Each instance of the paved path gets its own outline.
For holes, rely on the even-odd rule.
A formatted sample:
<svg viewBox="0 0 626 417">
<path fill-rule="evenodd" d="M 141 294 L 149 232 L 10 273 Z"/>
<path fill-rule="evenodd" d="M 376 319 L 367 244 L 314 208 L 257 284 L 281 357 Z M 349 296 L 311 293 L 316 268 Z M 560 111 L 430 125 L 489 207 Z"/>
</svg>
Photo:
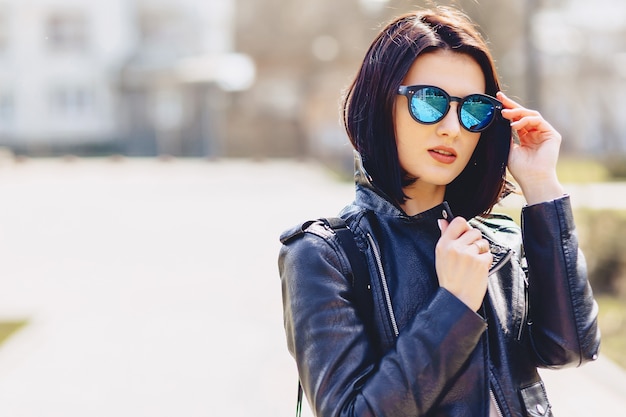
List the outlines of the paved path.
<svg viewBox="0 0 626 417">
<path fill-rule="evenodd" d="M 0 319 L 27 318 L 31 324 L 0 346 L 0 417 L 134 417 L 197 416 L 270 417 L 294 415 L 296 373 L 284 342 L 279 282 L 276 265 L 279 231 L 303 219 L 334 215 L 352 196 L 353 186 L 336 183 L 317 166 L 291 162 L 207 161 L 85 161 L 33 160 L 22 163 L 0 162 Z M 606 410 L 626 409 L 626 374 L 603 359 L 581 369 L 546 374 L 547 385 L 559 416 L 613 415 Z"/>
</svg>

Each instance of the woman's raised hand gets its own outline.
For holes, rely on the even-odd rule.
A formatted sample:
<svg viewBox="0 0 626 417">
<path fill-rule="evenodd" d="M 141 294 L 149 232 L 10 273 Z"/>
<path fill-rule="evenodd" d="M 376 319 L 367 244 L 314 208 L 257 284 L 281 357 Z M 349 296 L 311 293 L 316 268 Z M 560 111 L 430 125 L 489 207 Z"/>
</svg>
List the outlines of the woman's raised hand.
<svg viewBox="0 0 626 417">
<path fill-rule="evenodd" d="M 488 272 L 492 262 L 492 255 L 489 249 L 489 245 L 479 230 L 474 228 L 464 219 L 456 216 L 450 223 L 444 220 L 439 220 L 439 224 L 443 234 L 436 245 L 435 254 L 435 265 L 439 284 L 458 298 L 474 311 L 478 311 L 481 305 L 487 289 Z"/>
<path fill-rule="evenodd" d="M 517 132 L 519 139 L 519 144 L 512 141 L 508 165 L 509 170 L 520 186 L 528 204 L 533 204 L 554 199 L 563 196 L 563 189 L 556 176 L 556 167 L 561 141 L 561 135 L 543 118 L 539 112 L 525 108 L 499 91 L 497 97 L 503 104 L 502 116 L 510 121 L 512 129 Z"/>
</svg>

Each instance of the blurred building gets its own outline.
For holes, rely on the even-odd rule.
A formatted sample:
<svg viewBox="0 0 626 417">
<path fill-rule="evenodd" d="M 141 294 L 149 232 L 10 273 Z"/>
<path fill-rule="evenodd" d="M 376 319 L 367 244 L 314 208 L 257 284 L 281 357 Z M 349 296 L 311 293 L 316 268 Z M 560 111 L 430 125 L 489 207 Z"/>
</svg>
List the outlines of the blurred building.
<svg viewBox="0 0 626 417">
<path fill-rule="evenodd" d="M 46 152 L 53 147 L 80 144 L 94 145 L 111 140 L 116 134 L 116 97 L 114 86 L 117 71 L 132 46 L 132 16 L 122 0 L 93 1 L 89 2 L 38 0 L 27 1 L 15 0 L 0 1 L 0 143 L 17 149 Z"/>
<path fill-rule="evenodd" d="M 68 151 L 89 153 L 118 152 L 133 155 L 153 155 L 163 153 L 194 155 L 218 153 L 220 140 L 219 123 L 224 91 L 246 88 L 254 76 L 252 62 L 246 57 L 233 53 L 232 0 L 196 1 L 192 0 L 0 0 L 0 145 L 33 154 L 51 154 Z"/>
<path fill-rule="evenodd" d="M 351 168 L 352 150 L 340 121 L 340 104 L 342 92 L 353 79 L 370 44 L 384 23 L 400 14 L 415 10 L 415 3 L 404 0 L 318 0 L 314 2 L 299 2 L 280 0 L 237 0 L 236 27 L 236 49 L 253 57 L 257 70 L 257 81 L 248 91 L 235 95 L 233 106 L 238 109 L 229 122 L 229 151 L 235 155 L 286 156 L 313 156 L 334 164 L 338 163 Z M 493 16 L 523 15 L 523 3 L 498 0 L 484 0 L 478 5 L 472 0 L 456 2 L 466 5 L 466 9 L 482 26 L 486 33 L 495 33 L 491 43 L 503 62 L 516 63 L 501 71 L 509 86 L 519 89 L 524 88 L 518 81 L 523 74 L 524 57 L 509 52 L 512 44 L 523 50 L 522 34 L 523 20 L 518 18 L 514 22 L 493 18 Z"/>
<path fill-rule="evenodd" d="M 227 124 L 235 131 L 229 137 L 230 150 L 237 154 L 282 155 L 312 155 L 328 159 L 350 155 L 350 147 L 339 122 L 341 90 L 349 84 L 368 46 L 382 24 L 392 17 L 415 9 L 415 3 L 404 0 L 319 0 L 315 2 L 292 2 L 281 0 L 237 0 L 236 28 L 236 48 L 252 56 L 257 64 L 257 81 L 249 90 L 235 98 L 236 118 Z M 459 4 L 478 24 L 488 40 L 506 92 L 528 107 L 539 110 L 563 135 L 563 153 L 602 157 L 609 155 L 626 155 L 626 102 L 620 99 L 626 91 L 626 4 L 623 0 L 528 0 L 523 2 L 495 0 L 437 1 L 437 4 Z"/>
<path fill-rule="evenodd" d="M 341 90 L 348 84 L 374 34 L 372 30 L 385 16 L 384 1 L 378 0 L 357 0 L 297 2 L 278 0 L 237 0 L 236 29 L 236 49 L 254 57 L 257 71 L 257 80 L 249 90 L 235 95 L 233 106 L 238 109 L 229 118 L 229 153 L 236 155 L 281 156 L 287 157 L 302 156 L 342 157 L 350 153 L 347 140 L 339 122 Z"/>
<path fill-rule="evenodd" d="M 542 113 L 559 128 L 564 138 L 562 146 L 565 152 L 578 154 L 626 157 L 626 101 L 622 100 L 626 95 L 626 3 L 621 0 L 598 0 L 591 2 L 584 0 L 547 1 L 542 10 L 534 14 L 532 40 L 537 50 L 542 77 L 537 81 L 539 85 Z"/>
<path fill-rule="evenodd" d="M 166 154 L 186 156 L 316 157 L 341 163 L 351 158 L 351 149 L 340 122 L 341 91 L 350 83 L 370 43 L 383 23 L 396 15 L 415 9 L 415 3 L 404 0 L 318 0 L 311 2 L 281 0 L 0 0 L 0 146 L 8 146 L 19 152 L 44 155 L 68 152 L 87 154 L 118 153 L 137 156 Z M 541 111 L 564 135 L 564 152 L 594 154 L 626 154 L 625 102 L 618 99 L 626 89 L 626 4 L 621 0 L 528 0 L 523 2 L 496 0 L 449 0 L 436 3 L 460 5 L 477 22 L 488 39 L 506 91 L 526 105 Z"/>
<path fill-rule="evenodd" d="M 209 1 L 191 0 L 136 0 L 134 13 L 136 34 L 135 46 L 122 68 L 119 81 L 120 105 L 120 123 L 125 153 L 131 155 L 166 154 L 188 156 L 212 156 L 223 155 L 226 151 L 226 132 L 224 121 L 230 108 L 228 103 L 232 92 L 247 89 L 254 79 L 254 63 L 245 55 L 234 53 L 234 3 L 230 0 Z"/>
<path fill-rule="evenodd" d="M 340 89 L 346 82 L 372 33 L 363 24 L 374 26 L 379 20 L 382 0 L 345 0 L 339 8 L 351 19 L 348 25 L 336 16 L 338 7 L 328 0 L 302 6 L 298 2 L 242 0 L 0 0 L 0 145 L 35 155 L 47 155 L 68 152 L 89 154 L 100 153 L 121 153 L 129 155 L 158 155 L 294 156 L 310 154 L 311 137 L 323 140 L 318 149 L 332 148 L 340 139 L 337 104 Z M 341 39 L 354 39 L 354 47 L 341 47 Z M 255 84 L 255 65 L 263 70 Z M 376 18 L 368 22 L 366 13 L 370 13 Z"/>
</svg>

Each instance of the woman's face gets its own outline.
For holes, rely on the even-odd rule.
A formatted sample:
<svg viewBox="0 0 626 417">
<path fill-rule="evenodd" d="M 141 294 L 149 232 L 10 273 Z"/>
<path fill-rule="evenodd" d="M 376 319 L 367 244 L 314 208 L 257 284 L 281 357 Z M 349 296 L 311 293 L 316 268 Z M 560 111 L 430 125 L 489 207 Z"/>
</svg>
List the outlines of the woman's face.
<svg viewBox="0 0 626 417">
<path fill-rule="evenodd" d="M 459 122 L 457 110 L 458 102 L 452 102 L 450 110 L 440 122 L 429 125 L 420 124 L 413 119 L 408 111 L 407 98 L 398 94 L 394 110 L 394 122 L 398 154 L 401 167 L 413 178 L 418 178 L 414 184 L 405 189 L 405 193 L 410 197 L 412 188 L 418 189 L 431 185 L 438 189 L 444 188 L 461 173 L 467 164 L 480 138 L 480 133 L 473 133 L 464 129 Z M 403 85 L 429 85 L 441 88 L 451 96 L 464 97 L 474 93 L 485 93 L 485 79 L 481 68 L 471 56 L 446 50 L 440 50 L 420 55 L 413 63 L 403 81 Z"/>
</svg>

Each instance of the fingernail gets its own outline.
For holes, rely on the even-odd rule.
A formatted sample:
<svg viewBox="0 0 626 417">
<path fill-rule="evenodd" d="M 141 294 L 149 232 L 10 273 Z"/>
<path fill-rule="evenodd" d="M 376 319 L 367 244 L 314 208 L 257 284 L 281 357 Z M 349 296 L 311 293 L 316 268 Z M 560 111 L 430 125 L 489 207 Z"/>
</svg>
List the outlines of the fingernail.
<svg viewBox="0 0 626 417">
<path fill-rule="evenodd" d="M 437 222 L 438 226 L 441 232 L 442 230 L 443 232 L 443 227 L 442 222 L 445 220 L 441 219 L 438 219 Z"/>
</svg>

